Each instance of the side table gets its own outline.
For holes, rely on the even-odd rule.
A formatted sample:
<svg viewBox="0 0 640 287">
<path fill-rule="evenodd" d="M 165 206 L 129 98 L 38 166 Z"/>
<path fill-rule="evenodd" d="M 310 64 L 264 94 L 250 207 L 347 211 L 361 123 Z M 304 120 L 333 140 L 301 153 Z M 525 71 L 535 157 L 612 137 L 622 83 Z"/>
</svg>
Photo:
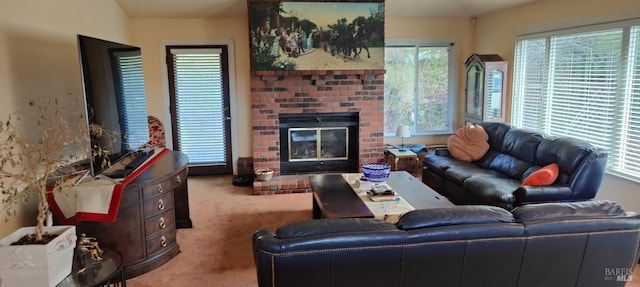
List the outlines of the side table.
<svg viewBox="0 0 640 287">
<path fill-rule="evenodd" d="M 388 162 L 387 157 L 390 155 L 394 157 L 394 160 L 392 166 L 392 170 L 397 171 L 398 169 L 398 163 L 400 159 L 416 160 L 416 169 L 419 165 L 419 159 L 416 153 L 408 149 L 404 149 L 402 150 L 393 148 L 387 150 L 387 153 L 385 153 L 385 161 Z"/>
<path fill-rule="evenodd" d="M 78 273 L 79 268 L 79 264 L 75 259 L 72 268 L 72 273 L 62 280 L 56 287 L 78 287 L 83 286 L 105 287 L 109 286 L 118 287 L 126 287 L 126 281 L 124 269 L 123 258 L 119 253 L 113 250 L 109 250 L 105 249 L 102 256 L 104 260 L 92 266 L 86 266 L 86 270 L 82 273 Z"/>
</svg>

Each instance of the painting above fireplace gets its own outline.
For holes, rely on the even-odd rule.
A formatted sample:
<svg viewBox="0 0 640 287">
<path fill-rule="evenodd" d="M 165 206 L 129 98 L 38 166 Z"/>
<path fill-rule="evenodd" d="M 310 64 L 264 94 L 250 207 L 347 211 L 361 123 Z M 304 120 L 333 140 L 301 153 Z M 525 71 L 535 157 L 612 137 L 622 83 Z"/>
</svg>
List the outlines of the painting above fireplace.
<svg viewBox="0 0 640 287">
<path fill-rule="evenodd" d="M 253 70 L 313 70 L 384 69 L 384 2 L 326 2 L 272 1 L 248 1 L 250 22 L 251 62 Z"/>
</svg>

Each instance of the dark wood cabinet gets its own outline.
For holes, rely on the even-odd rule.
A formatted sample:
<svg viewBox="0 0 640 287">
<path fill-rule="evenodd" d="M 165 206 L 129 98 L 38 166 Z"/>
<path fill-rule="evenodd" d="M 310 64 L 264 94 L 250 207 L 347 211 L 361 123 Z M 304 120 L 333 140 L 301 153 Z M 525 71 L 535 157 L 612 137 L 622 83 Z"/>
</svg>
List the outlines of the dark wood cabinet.
<svg viewBox="0 0 640 287">
<path fill-rule="evenodd" d="M 188 159 L 186 155 L 177 151 L 168 151 L 151 166 L 131 182 L 125 186 L 118 211 L 117 218 L 114 223 L 102 222 L 81 222 L 76 225 L 78 234 L 83 233 L 96 238 L 104 248 L 116 250 L 124 257 L 125 276 L 129 278 L 137 276 L 150 271 L 165 263 L 179 253 L 179 246 L 176 240 L 176 228 L 190 228 L 192 224 L 189 213 L 187 177 L 188 169 Z"/>
<path fill-rule="evenodd" d="M 487 121 L 505 122 L 506 117 L 505 111 L 506 107 L 506 99 L 508 62 L 503 60 L 500 56 L 495 54 L 483 55 L 473 54 L 465 61 L 466 73 L 466 85 L 465 92 L 466 96 L 465 113 L 465 124 L 476 123 Z"/>
</svg>

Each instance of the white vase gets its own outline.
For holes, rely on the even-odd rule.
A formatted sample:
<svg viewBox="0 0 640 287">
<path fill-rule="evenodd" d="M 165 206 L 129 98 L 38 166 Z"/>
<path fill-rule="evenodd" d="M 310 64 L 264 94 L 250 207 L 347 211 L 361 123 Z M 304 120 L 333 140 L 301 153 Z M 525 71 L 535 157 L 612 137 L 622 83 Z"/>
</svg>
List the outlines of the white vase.
<svg viewBox="0 0 640 287">
<path fill-rule="evenodd" d="M 24 286 L 37 287 L 53 287 L 72 272 L 73 255 L 76 244 L 76 235 L 75 226 L 61 225 L 63 226 L 54 226 L 44 227 L 44 231 L 53 234 L 58 234 L 58 236 L 47 244 L 19 245 L 11 246 L 12 243 L 19 239 L 24 235 L 34 233 L 35 227 L 25 227 L 21 228 L 4 238 L 0 240 L 0 287 L 20 287 Z"/>
</svg>

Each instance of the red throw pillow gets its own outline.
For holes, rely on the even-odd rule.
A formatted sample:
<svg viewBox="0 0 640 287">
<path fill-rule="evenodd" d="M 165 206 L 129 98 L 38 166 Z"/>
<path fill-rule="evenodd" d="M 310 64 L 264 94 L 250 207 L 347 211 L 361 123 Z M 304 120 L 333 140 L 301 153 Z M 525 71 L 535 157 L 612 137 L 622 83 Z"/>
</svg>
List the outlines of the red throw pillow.
<svg viewBox="0 0 640 287">
<path fill-rule="evenodd" d="M 527 176 L 522 183 L 522 186 L 544 186 L 553 184 L 557 178 L 559 173 L 559 168 L 556 163 L 552 163 L 543 167 Z"/>
</svg>

